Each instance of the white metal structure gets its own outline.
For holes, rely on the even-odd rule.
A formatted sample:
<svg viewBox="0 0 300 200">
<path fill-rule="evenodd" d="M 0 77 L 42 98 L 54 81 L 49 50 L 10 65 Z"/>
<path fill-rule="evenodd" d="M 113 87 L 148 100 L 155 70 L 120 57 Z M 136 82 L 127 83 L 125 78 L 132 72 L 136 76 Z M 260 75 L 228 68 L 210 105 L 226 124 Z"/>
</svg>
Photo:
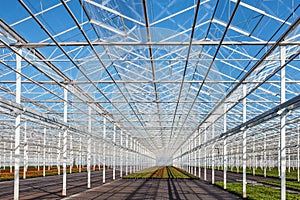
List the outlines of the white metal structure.
<svg viewBox="0 0 300 200">
<path fill-rule="evenodd" d="M 64 184 L 61 194 L 66 195 L 66 166 L 88 166 L 87 188 L 90 188 L 90 166 L 101 165 L 112 166 L 115 179 L 117 168 L 129 173 L 154 165 L 165 165 L 174 164 L 196 174 L 195 167 L 216 166 L 224 166 L 224 188 L 226 188 L 226 169 L 235 166 L 243 168 L 244 197 L 246 194 L 246 166 L 253 167 L 253 173 L 258 166 L 265 168 L 280 166 L 281 188 L 282 199 L 285 199 L 285 178 L 286 168 L 297 167 L 299 180 L 299 130 L 300 72 L 299 58 L 300 48 L 300 6 L 298 0 L 271 1 L 232 0 L 184 0 L 140 0 L 136 1 L 116 0 L 62 0 L 33 2 L 28 0 L 5 0 L 0 3 L 0 137 L 1 167 L 15 165 L 15 199 L 18 199 L 18 170 L 20 166 L 36 165 L 45 167 L 51 165 L 63 166 Z M 103 172 L 105 184 L 105 167 Z"/>
</svg>

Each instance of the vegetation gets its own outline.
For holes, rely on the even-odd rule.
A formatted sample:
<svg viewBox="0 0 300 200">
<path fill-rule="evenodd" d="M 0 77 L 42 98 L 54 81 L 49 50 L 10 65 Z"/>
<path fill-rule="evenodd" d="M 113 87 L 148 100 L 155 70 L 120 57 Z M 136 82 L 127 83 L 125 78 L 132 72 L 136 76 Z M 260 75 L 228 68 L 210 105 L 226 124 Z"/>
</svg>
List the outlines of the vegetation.
<svg viewBox="0 0 300 200">
<path fill-rule="evenodd" d="M 135 173 L 133 173 L 123 177 L 123 178 L 128 179 L 139 179 L 148 178 L 155 172 L 160 168 L 158 167 L 150 167 L 152 168 L 148 168 Z"/>
<path fill-rule="evenodd" d="M 300 182 L 294 181 L 286 181 L 286 188 L 289 189 L 296 190 L 300 191 Z M 261 180 L 262 181 L 258 181 L 261 183 L 271 185 L 280 187 L 280 183 L 281 185 L 280 181 L 274 180 L 275 181 L 271 181 Z"/>
<path fill-rule="evenodd" d="M 122 178 L 129 179 L 150 179 L 150 178 L 154 179 L 158 178 L 171 179 L 192 179 L 199 178 L 181 169 L 171 166 L 167 166 L 165 167 L 154 167 L 150 168 L 131 174 L 128 175 Z"/>
<path fill-rule="evenodd" d="M 43 169 L 41 166 L 39 171 L 38 168 L 31 166 L 29 166 L 26 173 L 26 178 L 40 177 L 43 176 Z M 4 181 L 13 180 L 14 178 L 14 169 L 13 169 L 11 174 L 9 169 L 1 169 L 0 172 L 0 181 Z M 45 172 L 45 175 L 48 176 L 56 175 L 58 174 L 58 170 L 56 167 L 52 167 L 49 169 L 47 165 Z M 72 168 L 72 173 L 76 173 L 79 172 L 79 168 L 75 167 Z M 19 177 L 22 178 L 23 178 L 23 168 L 20 169 Z M 81 172 L 86 172 L 87 170 L 87 168 L 86 167 L 82 167 L 81 170 Z M 70 173 L 70 167 L 67 167 L 67 173 Z M 62 173 L 62 166 L 60 169 L 61 175 Z"/>
<path fill-rule="evenodd" d="M 278 168 L 276 167 L 272 168 L 267 168 L 266 172 L 266 176 L 269 177 L 275 178 L 279 178 L 278 175 Z M 289 180 L 294 181 L 292 180 L 297 180 L 297 169 L 292 169 L 292 167 L 289 173 L 287 169 L 286 172 L 286 179 Z M 242 167 L 237 168 L 235 167 L 230 167 L 230 165 L 227 169 L 228 172 L 241 173 L 242 173 Z M 264 169 L 260 167 L 259 167 L 255 169 L 255 175 L 258 176 L 264 176 Z M 253 168 L 247 167 L 246 172 L 247 174 L 252 175 L 253 175 Z M 223 167 L 217 167 L 219 166 L 215 167 L 215 170 L 223 170 Z M 208 167 L 209 169 L 212 167 Z"/>
<path fill-rule="evenodd" d="M 269 187 L 258 185 L 253 185 L 247 184 L 247 199 L 252 200 L 256 199 L 273 200 L 280 199 L 280 190 L 271 188 Z M 227 183 L 227 191 L 238 195 L 242 197 L 242 183 L 240 182 L 230 182 L 232 183 Z M 300 200 L 300 195 L 297 194 L 287 193 L 286 198 L 289 200 Z M 215 184 L 220 187 L 223 188 L 223 182 L 216 182 Z"/>
</svg>

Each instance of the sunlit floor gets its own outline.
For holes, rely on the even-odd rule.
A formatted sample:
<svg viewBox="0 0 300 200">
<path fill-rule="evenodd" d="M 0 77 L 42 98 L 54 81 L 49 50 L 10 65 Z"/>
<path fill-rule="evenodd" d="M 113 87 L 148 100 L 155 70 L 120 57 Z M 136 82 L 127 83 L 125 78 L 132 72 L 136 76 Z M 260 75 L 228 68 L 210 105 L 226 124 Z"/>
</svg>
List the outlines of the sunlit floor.
<svg viewBox="0 0 300 200">
<path fill-rule="evenodd" d="M 240 199 L 240 198 L 221 189 L 215 186 L 209 184 L 201 180 L 172 179 L 126 179 L 122 179 L 106 184 L 67 198 L 76 200 L 85 199 L 103 200 L 108 199 L 122 200 L 129 199 L 189 199 L 203 199 L 207 200 L 212 199 Z"/>
</svg>

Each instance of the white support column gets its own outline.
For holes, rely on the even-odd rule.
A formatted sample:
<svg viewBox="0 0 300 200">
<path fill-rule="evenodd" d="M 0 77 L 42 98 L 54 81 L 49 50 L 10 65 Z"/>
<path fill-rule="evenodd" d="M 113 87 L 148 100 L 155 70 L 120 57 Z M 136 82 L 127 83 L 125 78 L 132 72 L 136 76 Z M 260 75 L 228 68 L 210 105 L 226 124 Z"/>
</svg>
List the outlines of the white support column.
<svg viewBox="0 0 300 200">
<path fill-rule="evenodd" d="M 72 135 L 69 136 L 70 140 L 70 170 L 69 168 L 70 175 L 72 173 L 73 163 L 74 158 L 73 143 L 73 139 Z"/>
<path fill-rule="evenodd" d="M 3 159 L 4 163 L 3 164 L 3 169 L 6 170 L 6 164 L 7 166 L 6 159 L 6 143 L 4 140 L 3 149 L 3 153 L 4 151 L 3 155 Z"/>
<path fill-rule="evenodd" d="M 197 153 L 195 150 L 193 153 L 194 157 L 193 166 L 194 172 L 192 173 L 196 176 L 197 175 L 196 168 L 197 164 L 196 161 L 197 157 Z M 196 143 L 197 141 L 195 137 L 194 142 L 194 148 L 195 148 L 197 144 Z"/>
<path fill-rule="evenodd" d="M 134 173 L 136 170 L 136 153 L 135 152 L 132 154 L 133 158 L 133 162 L 131 163 L 133 163 L 132 172 Z M 132 139 L 132 147 L 133 151 L 137 150 L 135 149 L 136 145 L 136 140 L 134 139 Z"/>
<path fill-rule="evenodd" d="M 101 144 L 99 141 L 98 148 L 98 171 L 102 170 L 101 169 L 101 156 L 100 151 L 101 153 Z"/>
<path fill-rule="evenodd" d="M 191 173 L 190 169 L 190 165 L 191 155 L 189 152 L 187 157 L 188 159 L 188 165 L 187 170 L 190 174 Z M 191 140 L 189 139 L 187 146 L 188 144 L 188 151 L 192 150 L 191 149 Z"/>
<path fill-rule="evenodd" d="M 236 154 L 235 158 L 236 164 L 236 172 L 239 173 L 239 169 L 240 165 L 239 160 L 240 162 L 239 148 L 239 141 L 236 141 Z"/>
<path fill-rule="evenodd" d="M 87 153 L 87 188 L 91 188 L 91 136 L 88 136 Z"/>
<path fill-rule="evenodd" d="M 19 182 L 20 154 L 20 134 L 21 118 L 21 114 L 17 114 L 16 118 L 15 119 L 15 140 L 14 159 L 15 160 L 14 167 L 14 200 L 18 200 L 19 198 Z M 22 58 L 18 55 L 16 55 L 16 102 L 17 104 L 21 104 L 21 66 Z M 22 50 L 18 48 L 17 52 L 21 55 L 22 54 Z M 12 154 L 12 148 L 11 150 L 11 156 Z"/>
<path fill-rule="evenodd" d="M 205 145 L 204 150 L 204 180 L 207 180 L 207 168 L 206 170 L 207 166 L 207 149 Z M 207 139 L 207 125 L 205 122 L 204 137 L 204 143 L 206 143 Z"/>
<path fill-rule="evenodd" d="M 298 123 L 297 131 L 298 135 L 297 144 L 297 179 L 299 183 L 300 181 L 300 134 L 299 125 Z"/>
<path fill-rule="evenodd" d="M 103 185 L 106 181 L 106 176 L 105 178 L 106 172 L 106 165 L 105 167 L 106 163 L 106 144 L 104 141 L 103 146 Z M 106 137 L 106 119 L 107 118 L 103 117 L 103 139 L 107 138 Z"/>
<path fill-rule="evenodd" d="M 201 148 L 199 148 L 198 151 L 198 175 L 200 179 L 201 177 Z M 201 140 L 200 133 L 200 131 L 201 133 L 200 128 L 198 128 L 198 144 L 200 145 L 201 144 Z M 182 155 L 182 152 L 181 153 Z"/>
<path fill-rule="evenodd" d="M 227 138 L 224 138 L 223 145 L 223 188 L 226 189 L 227 189 Z M 226 133 L 227 129 L 227 111 L 226 104 L 224 104 L 224 122 L 223 127 L 224 125 L 223 129 L 224 128 L 223 132 Z"/>
<path fill-rule="evenodd" d="M 46 136 L 47 130 L 48 129 L 44 128 L 43 141 L 43 174 L 44 178 L 46 174 Z"/>
<path fill-rule="evenodd" d="M 91 136 L 88 136 L 88 140 L 87 143 L 88 141 L 87 148 L 87 188 L 91 188 Z M 88 131 L 90 135 L 92 131 L 92 110 L 90 106 L 88 106 Z"/>
<path fill-rule="evenodd" d="M 57 157 L 57 165 L 58 175 L 60 175 L 60 167 L 61 153 L 61 133 L 59 133 L 58 138 L 58 142 Z"/>
<path fill-rule="evenodd" d="M 267 171 L 267 165 L 266 150 L 266 141 L 267 139 L 266 132 L 262 133 L 264 134 L 264 139 L 263 154 L 263 163 L 264 167 L 263 165 L 264 169 L 264 177 L 268 176 L 266 175 Z"/>
<path fill-rule="evenodd" d="M 48 152 L 48 158 L 47 162 L 48 166 L 48 170 L 51 170 L 51 165 L 52 161 L 51 163 L 52 154 L 51 151 L 52 153 L 51 148 L 49 145 Z M 48 142 L 50 140 L 51 142 L 51 135 L 48 136 Z"/>
<path fill-rule="evenodd" d="M 280 142 L 280 137 L 279 135 L 278 146 L 278 153 L 277 157 L 278 159 L 277 163 L 278 167 L 278 176 L 280 179 L 281 175 L 281 171 L 280 167 L 281 163 L 281 157 Z"/>
<path fill-rule="evenodd" d="M 82 168 L 82 137 L 80 137 L 79 144 L 79 162 L 78 160 L 79 164 L 79 172 L 81 172 Z"/>
<path fill-rule="evenodd" d="M 291 167 L 291 156 L 290 149 L 291 149 L 289 146 L 288 151 L 288 173 L 290 173 Z M 290 147 L 290 143 L 289 141 L 289 145 Z"/>
<path fill-rule="evenodd" d="M 128 135 L 125 131 L 125 135 L 126 137 L 125 138 L 126 142 L 125 140 L 126 147 L 126 151 L 125 166 L 125 175 L 128 175 Z"/>
<path fill-rule="evenodd" d="M 286 198 L 286 115 L 284 112 L 281 114 L 280 123 L 281 132 L 280 141 L 280 149 L 281 155 L 280 154 L 281 173 L 281 200 L 285 200 Z M 286 100 L 286 95 L 285 88 L 286 90 L 285 83 L 285 68 L 282 68 L 281 71 L 281 103 L 284 103 Z M 286 56 L 286 46 L 281 46 L 280 52 L 281 62 L 281 66 L 285 64 Z"/>
<path fill-rule="evenodd" d="M 23 160 L 24 158 L 23 173 L 23 179 L 26 179 L 26 175 L 28 166 L 28 149 L 27 134 L 27 123 L 25 120 L 24 127 L 24 156 Z"/>
<path fill-rule="evenodd" d="M 122 150 L 123 144 L 123 132 L 121 129 L 120 136 L 120 144 L 121 148 L 120 149 L 120 177 L 124 176 L 123 175 L 123 148 Z"/>
<path fill-rule="evenodd" d="M 13 163 L 12 164 L 13 160 L 13 135 L 11 135 L 10 140 L 10 158 L 9 162 L 10 164 L 10 173 L 14 172 L 13 171 L 13 165 L 12 167 Z"/>
<path fill-rule="evenodd" d="M 95 141 L 93 141 L 93 155 L 92 153 L 93 157 L 93 171 L 97 170 L 96 169 L 96 148 Z"/>
<path fill-rule="evenodd" d="M 255 147 L 255 142 L 256 144 L 255 139 L 257 138 L 253 137 L 253 147 L 252 152 L 253 150 L 252 154 L 253 152 L 252 158 L 253 156 L 252 161 L 252 165 L 253 169 L 252 167 L 253 176 L 255 176 L 256 164 L 256 154 L 255 150 L 256 152 Z"/>
<path fill-rule="evenodd" d="M 116 126 L 114 123 L 113 130 L 113 144 L 114 142 L 113 151 L 113 180 L 115 180 L 116 176 Z"/>
<path fill-rule="evenodd" d="M 63 136 L 63 183 L 62 196 L 66 196 L 67 195 L 66 191 L 67 187 L 67 140 L 68 130 L 65 130 Z M 68 119 L 68 102 L 67 104 L 68 98 L 68 92 L 67 90 L 68 86 L 66 86 L 66 88 L 64 90 L 64 122 L 66 123 L 68 122 L 67 117 Z"/>
<path fill-rule="evenodd" d="M 247 130 L 243 130 L 243 153 L 242 157 L 243 173 L 243 198 L 246 198 L 247 194 L 246 193 L 246 184 L 247 184 L 246 180 L 246 176 L 247 154 L 246 155 L 247 147 L 247 139 L 246 141 L 247 134 Z M 243 103 L 243 122 L 244 124 L 247 120 L 247 104 L 246 99 L 247 89 L 247 85 L 245 84 L 243 84 L 243 98 L 244 96 Z"/>
<path fill-rule="evenodd" d="M 129 173 L 131 174 L 133 170 L 133 153 L 130 153 L 130 160 Z M 130 137 L 130 148 L 132 151 L 133 147 L 133 139 L 134 138 Z"/>
<path fill-rule="evenodd" d="M 37 163 L 38 171 L 40 171 L 40 150 L 41 142 L 42 141 L 38 140 L 37 153 Z"/>
<path fill-rule="evenodd" d="M 215 141 L 212 145 L 212 175 L 211 173 L 212 179 L 212 184 L 216 183 L 215 182 Z M 214 128 L 215 124 L 213 122 L 212 127 L 212 138 L 214 138 Z"/>
</svg>

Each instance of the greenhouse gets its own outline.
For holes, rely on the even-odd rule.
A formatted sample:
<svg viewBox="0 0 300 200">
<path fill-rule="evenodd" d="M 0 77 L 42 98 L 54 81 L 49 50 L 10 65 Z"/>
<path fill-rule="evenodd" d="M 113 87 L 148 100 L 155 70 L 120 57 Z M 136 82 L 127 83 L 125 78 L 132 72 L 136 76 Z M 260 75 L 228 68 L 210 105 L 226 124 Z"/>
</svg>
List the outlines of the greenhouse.
<svg viewBox="0 0 300 200">
<path fill-rule="evenodd" d="M 300 4 L 299 0 L 264 0 L 260 1 L 244 0 L 135 0 L 131 1 L 125 0 L 2 0 L 0 6 L 0 199 L 206 199 L 300 199 Z"/>
</svg>

